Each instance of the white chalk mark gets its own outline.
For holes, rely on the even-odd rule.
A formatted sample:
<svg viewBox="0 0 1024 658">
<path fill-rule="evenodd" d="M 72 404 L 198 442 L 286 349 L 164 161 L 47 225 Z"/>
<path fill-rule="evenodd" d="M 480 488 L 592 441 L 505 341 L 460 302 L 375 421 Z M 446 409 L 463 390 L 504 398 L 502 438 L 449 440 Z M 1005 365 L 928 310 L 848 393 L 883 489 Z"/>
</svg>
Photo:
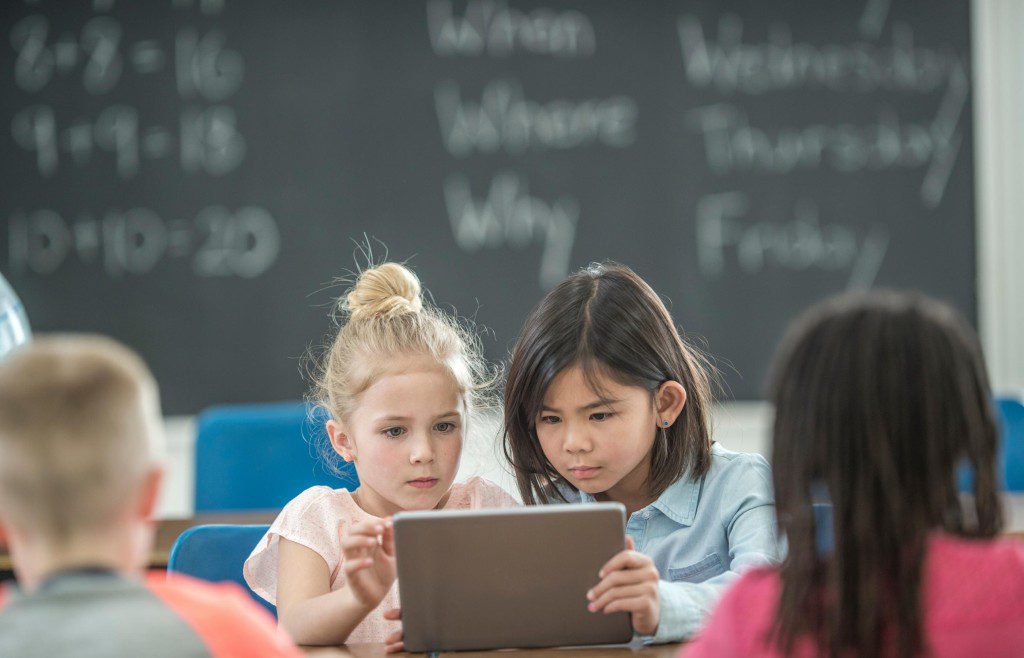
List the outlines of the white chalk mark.
<svg viewBox="0 0 1024 658">
<path fill-rule="evenodd" d="M 513 172 L 501 172 L 493 178 L 486 198 L 478 200 L 473 197 L 468 180 L 462 175 L 449 176 L 444 185 L 445 203 L 456 244 L 464 251 L 472 253 L 482 248 L 496 249 L 506 246 L 520 250 L 539 241 L 543 247 L 538 276 L 541 286 L 545 289 L 552 287 L 567 276 L 580 212 L 579 202 L 573 197 L 563 196 L 550 203 L 531 195 L 525 180 Z"/>
<path fill-rule="evenodd" d="M 889 239 L 888 230 L 883 226 L 877 225 L 871 228 L 862 245 L 859 256 L 855 262 L 847 283 L 847 291 L 870 289 L 874 284 L 888 249 Z"/>
<path fill-rule="evenodd" d="M 158 42 L 154 40 L 143 40 L 133 44 L 130 57 L 133 65 L 136 72 L 142 74 L 149 74 L 157 72 L 163 68 L 166 58 L 164 51 Z"/>
<path fill-rule="evenodd" d="M 867 94 L 880 90 L 925 93 L 941 90 L 947 82 L 951 68 L 958 65 L 958 55 L 949 49 L 935 49 L 915 43 L 911 26 L 894 24 L 887 42 L 858 41 L 843 43 L 819 43 L 795 40 L 789 26 L 781 22 L 770 23 L 767 38 L 759 41 L 744 41 L 744 21 L 735 14 L 725 14 L 719 18 L 716 31 L 707 30 L 698 17 L 683 15 L 678 19 L 677 30 L 686 80 L 690 85 L 700 88 L 712 87 L 724 94 L 742 93 L 756 95 L 783 90 L 818 87 L 838 91 Z M 916 65 L 927 61 L 927 66 Z"/>
<path fill-rule="evenodd" d="M 183 257 L 189 255 L 192 241 L 192 231 L 189 223 L 185 220 L 171 220 L 168 225 L 168 255 L 172 257 Z"/>
<path fill-rule="evenodd" d="M 922 182 L 921 197 L 925 206 L 929 208 L 937 207 L 944 195 L 954 165 L 959 153 L 963 135 L 957 130 L 962 113 L 968 102 L 969 84 L 965 68 L 962 63 L 951 74 L 948 87 L 932 124 L 932 133 L 941 136 L 940 147 L 935 152 Z"/>
<path fill-rule="evenodd" d="M 98 221 L 87 215 L 83 215 L 73 224 L 74 246 L 80 260 L 86 263 L 92 263 L 98 259 L 100 246 L 100 234 Z"/>
<path fill-rule="evenodd" d="M 751 276 L 758 276 L 767 271 L 778 270 L 798 271 L 815 270 L 838 273 L 848 271 L 847 285 L 849 289 L 870 288 L 873 284 L 888 248 L 888 233 L 883 226 L 870 227 L 862 241 L 858 237 L 858 229 L 844 222 L 822 223 L 816 204 L 809 199 L 797 199 L 792 216 L 781 221 L 761 220 L 747 216 L 752 207 L 746 194 L 732 191 L 705 196 L 698 200 L 696 208 L 696 243 L 698 264 L 701 275 L 707 279 L 720 279 L 730 270 Z"/>
<path fill-rule="evenodd" d="M 881 34 L 886 22 L 890 8 L 891 0 L 866 0 L 864 9 L 858 23 L 858 29 L 862 36 L 872 39 L 877 39 Z"/>
<path fill-rule="evenodd" d="M 12 135 L 16 143 L 27 150 L 35 152 L 36 158 L 36 165 L 39 172 L 43 177 L 49 177 L 55 173 L 59 162 L 57 128 L 53 110 L 50 106 L 36 105 L 21 110 L 12 120 Z"/>
<path fill-rule="evenodd" d="M 69 35 L 64 37 L 53 46 L 54 60 L 55 65 L 58 71 L 65 72 L 75 67 L 78 63 L 79 51 L 79 46 L 72 36 Z"/>
<path fill-rule="evenodd" d="M 62 142 L 65 149 L 71 156 L 76 165 L 82 165 L 90 161 L 94 146 L 93 135 L 93 126 L 87 120 L 81 119 L 64 129 Z"/>
<path fill-rule="evenodd" d="M 574 10 L 556 10 L 541 7 L 526 11 L 510 7 L 501 0 L 469 0 L 462 15 L 455 15 L 451 0 L 431 0 L 427 5 L 427 25 L 434 54 L 441 56 L 478 56 L 485 55 L 507 57 L 517 52 L 566 58 L 591 56 L 596 48 L 595 32 L 591 21 L 582 12 Z"/>
<path fill-rule="evenodd" d="M 503 151 L 512 156 L 533 149 L 574 149 L 594 144 L 615 148 L 625 148 L 635 143 L 638 106 L 634 100 L 625 96 L 576 100 L 556 99 L 541 103 L 526 98 L 521 85 L 516 81 L 494 80 L 486 83 L 479 102 L 464 98 L 457 83 L 449 81 L 440 82 L 435 89 L 435 107 L 446 150 L 456 157 L 467 157 L 475 152 L 488 153 Z"/>
</svg>

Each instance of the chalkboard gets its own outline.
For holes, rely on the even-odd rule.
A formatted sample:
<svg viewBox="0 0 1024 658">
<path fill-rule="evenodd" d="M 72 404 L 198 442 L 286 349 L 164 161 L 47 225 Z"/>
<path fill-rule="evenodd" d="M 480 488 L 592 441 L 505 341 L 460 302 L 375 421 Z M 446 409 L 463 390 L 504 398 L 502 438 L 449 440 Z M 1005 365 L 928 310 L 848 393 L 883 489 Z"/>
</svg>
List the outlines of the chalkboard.
<svg viewBox="0 0 1024 658">
<path fill-rule="evenodd" d="M 0 166 L 0 265 L 24 301 L 35 330 L 99 330 L 140 349 L 162 383 L 165 412 L 190 414 L 211 403 L 294 398 L 304 390 L 300 356 L 327 333 L 333 279 L 354 265 L 355 243 L 369 236 L 388 246 L 392 259 L 408 259 L 436 299 L 485 327 L 488 358 L 504 358 L 527 313 L 553 283 L 592 260 L 613 259 L 631 265 L 668 299 L 676 320 L 717 358 L 732 397 L 757 399 L 774 348 L 789 318 L 824 295 L 864 287 L 918 288 L 951 301 L 973 321 L 976 307 L 969 4 L 928 0 L 668 1 L 370 0 L 320 2 L 169 0 L 146 2 L 36 0 L 3 3 L 0 111 L 5 119 Z"/>
</svg>

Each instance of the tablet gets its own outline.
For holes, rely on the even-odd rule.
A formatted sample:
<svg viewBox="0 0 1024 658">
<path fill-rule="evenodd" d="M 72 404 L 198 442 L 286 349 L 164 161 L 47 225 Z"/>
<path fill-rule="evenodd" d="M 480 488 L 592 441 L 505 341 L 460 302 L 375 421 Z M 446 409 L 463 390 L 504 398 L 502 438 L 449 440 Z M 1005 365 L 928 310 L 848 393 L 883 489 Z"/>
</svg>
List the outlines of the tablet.
<svg viewBox="0 0 1024 658">
<path fill-rule="evenodd" d="M 598 572 L 605 563 L 624 548 L 625 507 L 617 503 L 530 506 L 512 509 L 402 512 L 393 516 L 405 649 L 411 652 L 629 643 L 633 636 L 629 613 L 590 613 L 585 593 L 599 582 Z"/>
</svg>

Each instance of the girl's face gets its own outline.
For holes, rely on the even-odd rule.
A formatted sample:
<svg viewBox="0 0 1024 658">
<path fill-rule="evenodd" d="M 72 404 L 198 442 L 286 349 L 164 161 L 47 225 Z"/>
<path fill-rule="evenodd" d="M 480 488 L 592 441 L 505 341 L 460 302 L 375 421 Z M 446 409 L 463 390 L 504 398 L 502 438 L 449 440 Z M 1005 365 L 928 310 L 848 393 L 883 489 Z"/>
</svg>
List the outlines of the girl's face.
<svg viewBox="0 0 1024 658">
<path fill-rule="evenodd" d="M 356 497 L 361 507 L 370 514 L 381 517 L 400 511 L 432 509 L 443 505 L 457 472 L 460 460 L 465 418 L 465 405 L 456 383 L 448 372 L 430 359 L 408 357 L 382 376 L 361 394 L 358 405 L 344 424 L 331 420 L 326 425 L 335 449 L 343 458 L 356 464 L 360 485 Z"/>
<path fill-rule="evenodd" d="M 597 383 L 604 393 L 603 397 L 592 389 L 579 366 L 570 366 L 558 374 L 546 391 L 539 416 L 536 420 L 536 433 L 545 455 L 561 476 L 578 489 L 593 495 L 604 493 L 614 500 L 635 498 L 638 492 L 645 492 L 649 471 L 651 450 L 659 427 L 666 421 L 670 424 L 675 421 L 685 401 L 685 393 L 679 384 L 669 381 L 653 396 L 643 387 L 624 385 L 600 374 Z"/>
</svg>

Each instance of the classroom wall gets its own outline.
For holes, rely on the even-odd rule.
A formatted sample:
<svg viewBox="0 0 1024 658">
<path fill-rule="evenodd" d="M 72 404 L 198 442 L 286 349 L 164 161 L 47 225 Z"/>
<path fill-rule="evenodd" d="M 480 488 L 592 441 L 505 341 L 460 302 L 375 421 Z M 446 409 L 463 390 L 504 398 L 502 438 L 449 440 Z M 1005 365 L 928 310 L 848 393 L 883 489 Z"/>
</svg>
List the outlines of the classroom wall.
<svg viewBox="0 0 1024 658">
<path fill-rule="evenodd" d="M 978 248 L 979 327 L 995 391 L 1004 394 L 1024 390 L 1024 187 L 1024 91 L 1024 5 L 1020 0 L 974 0 L 973 5 L 974 86 Z M 168 441 L 168 481 L 159 509 L 160 516 L 186 516 L 192 512 L 194 418 L 177 416 L 166 418 Z M 720 405 L 714 411 L 715 438 L 730 449 L 769 454 L 769 438 L 770 408 L 766 403 L 745 402 Z M 514 491 L 514 481 L 501 465 L 500 448 L 496 442 L 497 418 L 483 418 L 474 423 L 465 451 L 461 476 L 483 474 Z"/>
<path fill-rule="evenodd" d="M 1024 389 L 1024 257 L 1024 128 L 1024 43 L 1019 36 L 1024 33 L 1024 4 L 1018 0 L 975 0 L 973 7 L 974 82 L 978 248 L 979 324 L 994 387 L 1002 392 Z"/>
</svg>

